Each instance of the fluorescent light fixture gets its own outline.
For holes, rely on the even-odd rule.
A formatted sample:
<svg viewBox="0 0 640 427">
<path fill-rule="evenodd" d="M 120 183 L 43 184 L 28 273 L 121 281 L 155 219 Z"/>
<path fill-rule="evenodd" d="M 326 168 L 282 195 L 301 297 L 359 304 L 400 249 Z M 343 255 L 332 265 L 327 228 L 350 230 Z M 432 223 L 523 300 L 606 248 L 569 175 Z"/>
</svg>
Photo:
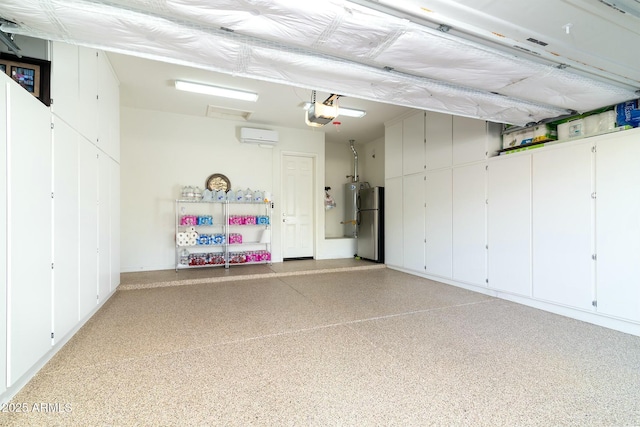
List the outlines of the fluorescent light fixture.
<svg viewBox="0 0 640 427">
<path fill-rule="evenodd" d="M 600 0 L 601 2 L 606 4 L 613 8 L 626 13 L 633 15 L 638 18 L 640 18 L 640 2 L 637 0 Z"/>
<path fill-rule="evenodd" d="M 184 81 L 176 80 L 175 83 L 175 89 L 209 95 L 229 98 L 247 101 L 256 102 L 259 94 L 251 92 L 233 89 Z"/>
<path fill-rule="evenodd" d="M 366 111 L 362 110 L 354 109 L 350 108 L 338 107 L 338 115 L 341 116 L 360 118 L 366 115 Z M 306 101 L 303 105 L 303 109 L 308 111 L 311 106 L 311 103 Z"/>
</svg>

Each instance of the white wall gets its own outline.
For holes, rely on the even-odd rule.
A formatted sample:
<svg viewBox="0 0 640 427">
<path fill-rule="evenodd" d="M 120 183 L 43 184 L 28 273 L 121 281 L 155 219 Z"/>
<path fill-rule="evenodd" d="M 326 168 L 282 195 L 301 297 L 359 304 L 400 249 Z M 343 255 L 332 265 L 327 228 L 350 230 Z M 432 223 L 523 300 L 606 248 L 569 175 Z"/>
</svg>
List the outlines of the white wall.
<svg viewBox="0 0 640 427">
<path fill-rule="evenodd" d="M 362 172 L 361 177 L 361 181 L 369 182 L 372 187 L 385 185 L 385 141 L 384 137 L 382 137 L 366 144 L 359 149 L 359 155 L 360 167 Z"/>
<path fill-rule="evenodd" d="M 14 35 L 14 41 L 20 49 L 20 54 L 25 57 L 35 58 L 39 59 L 48 60 L 48 42 L 45 40 L 19 35 Z M 5 52 L 15 56 L 15 53 L 11 51 L 2 43 L 0 43 L 0 52 Z"/>
<path fill-rule="evenodd" d="M 337 204 L 336 208 L 326 211 L 325 237 L 330 238 L 343 238 L 344 226 L 340 222 L 346 219 L 344 201 L 344 184 L 351 182 L 351 178 L 346 177 L 353 175 L 354 163 L 353 153 L 348 143 L 326 143 L 326 163 L 325 186 L 331 188 L 330 192 Z M 367 182 L 372 186 L 384 186 L 384 136 L 374 141 L 362 144 L 356 143 L 355 147 L 358 154 L 358 173 L 360 182 Z"/>
<path fill-rule="evenodd" d="M 336 207 L 330 210 L 325 212 L 325 236 L 328 238 L 341 238 L 344 234 L 344 226 L 340 222 L 345 220 L 344 185 L 352 180 L 346 176 L 353 175 L 353 153 L 348 143 L 326 143 L 325 149 L 326 168 L 324 187 L 331 187 L 330 193 L 336 202 Z M 358 150 L 357 144 L 355 149 Z"/>
<path fill-rule="evenodd" d="M 121 159 L 122 215 L 122 237 L 121 256 L 123 272 L 170 269 L 175 267 L 175 245 L 174 241 L 175 223 L 174 203 L 184 185 L 204 187 L 206 178 L 213 173 L 222 173 L 230 179 L 233 189 L 269 190 L 275 203 L 272 239 L 272 261 L 282 261 L 280 215 L 279 201 L 281 197 L 280 160 L 283 154 L 311 155 L 315 158 L 316 242 L 315 256 L 319 258 L 328 257 L 323 250 L 324 232 L 324 187 L 325 165 L 324 133 L 280 127 L 270 128 L 279 132 L 279 142 L 274 149 L 261 148 L 255 145 L 240 144 L 237 137 L 240 127 L 267 127 L 240 122 L 188 116 L 129 108 L 121 108 L 122 147 Z"/>
</svg>

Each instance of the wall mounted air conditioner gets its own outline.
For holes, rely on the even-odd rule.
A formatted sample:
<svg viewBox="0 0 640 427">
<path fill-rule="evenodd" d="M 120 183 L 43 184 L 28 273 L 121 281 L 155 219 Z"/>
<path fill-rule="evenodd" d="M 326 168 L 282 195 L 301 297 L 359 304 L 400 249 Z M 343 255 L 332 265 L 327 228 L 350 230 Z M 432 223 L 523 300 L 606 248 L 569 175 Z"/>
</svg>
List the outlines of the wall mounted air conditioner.
<svg viewBox="0 0 640 427">
<path fill-rule="evenodd" d="M 243 143 L 255 144 L 259 144 L 263 146 L 272 146 L 278 143 L 278 132 L 269 130 L 250 128 L 240 128 L 240 142 Z"/>
</svg>

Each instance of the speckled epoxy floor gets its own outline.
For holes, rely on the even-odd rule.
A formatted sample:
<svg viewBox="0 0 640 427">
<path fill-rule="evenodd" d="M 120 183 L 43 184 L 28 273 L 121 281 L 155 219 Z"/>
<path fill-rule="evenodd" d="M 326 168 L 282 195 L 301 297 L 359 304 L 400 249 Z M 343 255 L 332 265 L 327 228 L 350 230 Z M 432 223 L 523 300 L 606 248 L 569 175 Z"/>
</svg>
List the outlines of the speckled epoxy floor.
<svg viewBox="0 0 640 427">
<path fill-rule="evenodd" d="M 211 282 L 118 291 L 78 333 L 12 401 L 66 403 L 67 412 L 0 414 L 0 425 L 89 425 L 146 426 L 227 425 L 294 426 L 364 425 L 569 426 L 640 425 L 640 338 L 380 267 L 364 269 Z"/>
</svg>

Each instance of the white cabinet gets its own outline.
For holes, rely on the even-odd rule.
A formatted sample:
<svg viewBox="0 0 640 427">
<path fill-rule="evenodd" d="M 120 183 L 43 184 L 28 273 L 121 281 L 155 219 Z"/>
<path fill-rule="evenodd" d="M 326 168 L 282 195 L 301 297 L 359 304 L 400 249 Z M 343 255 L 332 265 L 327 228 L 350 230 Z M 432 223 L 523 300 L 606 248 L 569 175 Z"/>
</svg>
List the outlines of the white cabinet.
<svg viewBox="0 0 640 427">
<path fill-rule="evenodd" d="M 597 167 L 596 182 L 597 207 L 596 226 L 597 268 L 597 312 L 638 322 L 640 318 L 640 170 L 640 136 L 639 129 L 618 134 L 597 144 L 596 163 Z"/>
<path fill-rule="evenodd" d="M 98 130 L 97 83 L 98 62 L 95 51 L 55 42 L 52 49 L 51 109 L 46 107 L 5 75 L 0 76 L 0 164 L 7 173 L 0 174 L 0 222 L 6 224 L 6 233 L 0 233 L 0 276 L 7 280 L 0 280 L 0 398 L 15 394 L 22 378 L 33 373 L 33 368 L 52 354 L 52 346 L 59 346 L 119 284 L 119 179 L 119 167 L 111 158 L 96 147 Z M 110 93 L 109 112 L 104 112 L 113 127 L 110 131 L 116 137 L 108 145 L 115 151 L 119 142 L 118 122 L 110 120 L 119 115 L 118 94 Z M 111 84 L 108 90 L 117 92 L 117 85 Z M 98 161 L 99 153 L 104 162 Z"/>
<path fill-rule="evenodd" d="M 513 157 L 496 158 L 489 160 L 488 175 L 488 208 L 487 212 L 488 262 L 488 284 L 490 288 L 525 296 L 531 296 L 531 155 L 512 155 Z"/>
<path fill-rule="evenodd" d="M 59 42 L 52 42 L 52 63 L 51 86 L 52 101 L 51 111 L 101 150 L 117 161 L 120 157 L 119 114 L 119 89 L 118 82 L 105 54 L 94 49 L 75 46 Z"/>
<path fill-rule="evenodd" d="M 79 181 L 79 144 L 80 135 L 62 120 L 54 119 L 53 145 L 54 163 L 53 191 L 55 196 L 53 201 L 54 207 L 54 231 L 53 261 L 55 267 L 53 271 L 54 288 L 53 303 L 55 308 L 54 313 L 54 342 L 60 341 L 72 330 L 79 320 L 79 260 L 78 244 L 79 236 L 79 195 L 78 191 Z"/>
<path fill-rule="evenodd" d="M 453 118 L 451 115 L 433 112 L 427 112 L 425 120 L 426 158 L 426 169 L 429 170 L 439 169 L 445 167 L 450 167 L 452 164 L 452 144 Z"/>
<path fill-rule="evenodd" d="M 410 270 L 418 271 L 424 273 L 425 269 L 425 179 L 425 174 L 415 174 L 404 177 L 403 186 L 403 199 L 402 203 L 403 221 L 403 250 L 404 258 L 403 267 Z"/>
<path fill-rule="evenodd" d="M 7 242 L 8 350 L 8 375 L 7 382 L 10 386 L 30 369 L 51 348 L 51 324 L 52 302 L 51 284 L 52 274 L 51 232 L 52 216 L 51 181 L 52 169 L 51 134 L 51 115 L 47 107 L 34 100 L 33 96 L 12 82 L 9 87 L 10 97 L 8 110 L 15 113 L 9 115 L 8 125 L 7 150 L 8 195 L 7 202 Z M 28 117 L 21 113 L 28 112 Z"/>
<path fill-rule="evenodd" d="M 458 116 L 453 116 L 453 164 L 458 165 L 478 161 L 485 160 L 487 156 L 487 124 L 485 121 Z"/>
<path fill-rule="evenodd" d="M 452 273 L 452 170 L 448 168 L 426 173 L 425 194 L 426 203 L 425 244 L 425 259 L 426 273 L 451 279 Z"/>
<path fill-rule="evenodd" d="M 392 125 L 385 126 L 385 178 L 401 177 L 403 173 L 403 145 L 402 141 L 403 127 L 402 120 Z"/>
<path fill-rule="evenodd" d="M 176 200 L 176 271 L 180 269 L 202 267 L 226 267 L 238 264 L 258 264 L 271 263 L 271 202 L 250 203 L 222 201 L 214 202 L 187 200 Z"/>
<path fill-rule="evenodd" d="M 390 266 L 402 267 L 404 262 L 403 257 L 403 211 L 401 208 L 403 204 L 403 177 L 396 177 L 385 179 L 385 263 Z"/>
<path fill-rule="evenodd" d="M 486 246 L 486 163 L 482 163 L 453 168 L 453 279 L 481 286 L 486 286 L 487 271 Z"/>
<path fill-rule="evenodd" d="M 593 225 L 592 144 L 583 143 L 578 145 L 559 146 L 532 154 L 532 235 L 533 297 L 539 299 L 591 311 L 594 293 L 593 256 Z"/>
<path fill-rule="evenodd" d="M 425 112 L 419 112 L 403 120 L 402 140 L 403 142 L 403 175 L 423 172 L 425 168 Z"/>
</svg>

